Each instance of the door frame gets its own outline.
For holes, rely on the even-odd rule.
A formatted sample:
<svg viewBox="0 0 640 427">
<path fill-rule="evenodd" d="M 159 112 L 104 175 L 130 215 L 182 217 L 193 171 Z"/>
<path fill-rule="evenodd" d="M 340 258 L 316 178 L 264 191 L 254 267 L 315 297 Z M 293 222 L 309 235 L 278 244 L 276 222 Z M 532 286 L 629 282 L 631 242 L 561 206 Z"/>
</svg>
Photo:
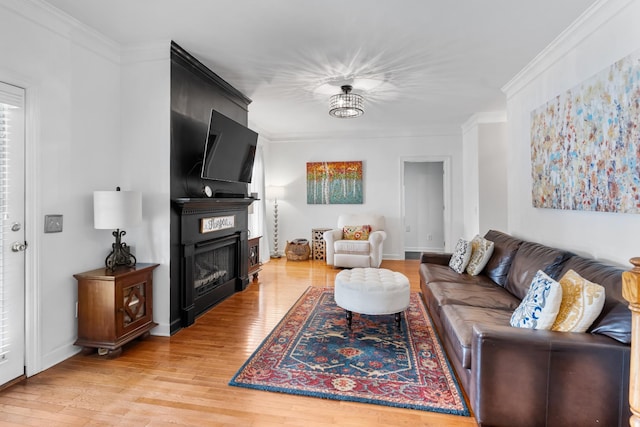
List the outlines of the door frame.
<svg viewBox="0 0 640 427">
<path fill-rule="evenodd" d="M 39 195 L 38 191 L 39 173 L 37 150 L 39 143 L 39 89 L 34 85 L 24 84 L 26 104 L 25 117 L 25 238 L 31 249 L 27 249 L 25 261 L 25 371 L 27 378 L 42 371 L 40 312 L 41 314 L 40 266 L 38 249 L 40 245 L 40 233 L 36 233 L 38 229 Z"/>
<path fill-rule="evenodd" d="M 402 230 L 406 230 L 405 217 L 405 163 L 432 163 L 437 162 L 443 164 L 443 200 L 444 208 L 443 212 L 444 226 L 444 248 L 445 252 L 451 251 L 451 228 L 452 224 L 451 199 L 451 167 L 452 157 L 447 155 L 429 155 L 425 156 L 404 156 L 400 158 L 400 196 L 401 200 L 400 207 L 400 215 L 402 226 Z M 405 259 L 405 232 L 401 234 L 401 251 L 402 249 L 401 259 Z"/>
</svg>

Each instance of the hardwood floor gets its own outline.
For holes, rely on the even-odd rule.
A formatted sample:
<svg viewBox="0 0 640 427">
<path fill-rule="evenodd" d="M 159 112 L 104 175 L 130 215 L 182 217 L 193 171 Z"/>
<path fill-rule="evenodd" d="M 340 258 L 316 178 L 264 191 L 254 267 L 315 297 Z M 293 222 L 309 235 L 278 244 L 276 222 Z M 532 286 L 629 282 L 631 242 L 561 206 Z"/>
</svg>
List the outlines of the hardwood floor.
<svg viewBox="0 0 640 427">
<path fill-rule="evenodd" d="M 283 258 L 265 264 L 256 282 L 251 283 L 246 290 L 227 299 L 198 319 L 195 324 L 180 331 L 171 337 L 152 337 L 128 344 L 118 359 L 105 359 L 94 353 L 90 355 L 79 354 L 33 377 L 0 391 L 0 426 L 22 425 L 41 426 L 253 426 L 445 426 L 477 426 L 473 418 L 448 415 L 368 404 L 337 401 L 254 390 L 227 386 L 230 379 L 305 290 L 309 286 L 332 287 L 338 269 L 328 268 L 323 261 L 288 261 Z M 418 260 L 384 261 L 382 267 L 402 272 L 410 279 L 412 290 L 419 291 Z"/>
</svg>

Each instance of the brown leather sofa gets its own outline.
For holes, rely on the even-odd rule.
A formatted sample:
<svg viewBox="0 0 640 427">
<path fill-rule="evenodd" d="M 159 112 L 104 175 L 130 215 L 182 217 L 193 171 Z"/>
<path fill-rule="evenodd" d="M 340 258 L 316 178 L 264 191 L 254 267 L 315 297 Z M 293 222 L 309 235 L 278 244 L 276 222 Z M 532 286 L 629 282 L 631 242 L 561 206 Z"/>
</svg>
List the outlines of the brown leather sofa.
<svg viewBox="0 0 640 427">
<path fill-rule="evenodd" d="M 487 265 L 479 275 L 458 274 L 448 266 L 450 254 L 422 253 L 420 268 L 422 295 L 439 335 L 462 386 L 467 394 L 475 417 L 481 426 L 627 426 L 630 415 L 628 398 L 631 327 L 631 314 L 622 295 L 621 268 L 533 242 L 525 241 L 491 229 L 484 237 L 494 243 L 494 252 Z M 602 312 L 586 333 L 555 332 L 510 327 L 510 316 L 526 293 L 536 272 L 541 270 L 557 280 L 570 268 L 585 278 L 606 288 L 606 300 Z"/>
</svg>

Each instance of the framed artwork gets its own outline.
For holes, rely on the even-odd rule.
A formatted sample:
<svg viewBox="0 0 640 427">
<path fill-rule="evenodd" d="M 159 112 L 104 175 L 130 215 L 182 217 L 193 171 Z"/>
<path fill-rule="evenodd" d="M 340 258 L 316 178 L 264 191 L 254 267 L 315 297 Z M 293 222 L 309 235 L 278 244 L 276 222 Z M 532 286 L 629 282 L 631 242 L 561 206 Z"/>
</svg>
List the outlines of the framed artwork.
<svg viewBox="0 0 640 427">
<path fill-rule="evenodd" d="M 342 161 L 340 162 L 309 162 L 306 164 L 307 186 L 307 204 L 363 204 L 363 161 Z"/>
<path fill-rule="evenodd" d="M 546 103 L 531 113 L 532 202 L 534 207 L 575 210 L 630 213 L 640 213 L 640 52 L 636 52 Z"/>
</svg>

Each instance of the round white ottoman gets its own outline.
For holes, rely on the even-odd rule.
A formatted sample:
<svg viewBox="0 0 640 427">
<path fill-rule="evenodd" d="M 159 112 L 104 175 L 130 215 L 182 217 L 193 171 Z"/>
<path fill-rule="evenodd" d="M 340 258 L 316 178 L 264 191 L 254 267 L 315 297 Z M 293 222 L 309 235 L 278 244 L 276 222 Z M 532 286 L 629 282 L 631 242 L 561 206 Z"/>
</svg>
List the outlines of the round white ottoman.
<svg viewBox="0 0 640 427">
<path fill-rule="evenodd" d="M 410 296 L 410 286 L 408 278 L 403 274 L 386 269 L 372 268 L 355 268 L 348 270 L 343 270 L 336 275 L 335 281 L 334 298 L 337 305 L 346 310 L 347 324 L 351 330 L 352 312 L 371 315 L 395 314 L 396 327 L 401 328 L 401 313 L 409 306 Z"/>
</svg>

